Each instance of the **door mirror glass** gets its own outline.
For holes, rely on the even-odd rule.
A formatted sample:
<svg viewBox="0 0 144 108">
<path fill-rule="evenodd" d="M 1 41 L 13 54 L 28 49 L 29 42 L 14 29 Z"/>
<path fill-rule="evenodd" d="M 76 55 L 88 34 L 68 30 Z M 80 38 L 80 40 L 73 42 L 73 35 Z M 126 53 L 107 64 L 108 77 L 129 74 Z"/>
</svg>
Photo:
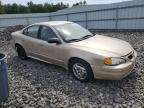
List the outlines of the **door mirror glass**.
<svg viewBox="0 0 144 108">
<path fill-rule="evenodd" d="M 48 43 L 53 43 L 60 44 L 61 43 L 60 39 L 56 38 L 50 38 L 49 40 L 48 38 Z"/>
</svg>

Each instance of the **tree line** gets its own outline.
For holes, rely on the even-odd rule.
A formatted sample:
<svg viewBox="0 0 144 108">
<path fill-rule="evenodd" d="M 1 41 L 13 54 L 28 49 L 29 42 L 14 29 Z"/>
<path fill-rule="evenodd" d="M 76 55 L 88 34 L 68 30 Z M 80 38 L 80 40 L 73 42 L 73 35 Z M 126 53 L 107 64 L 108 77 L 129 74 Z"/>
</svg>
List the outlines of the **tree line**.
<svg viewBox="0 0 144 108">
<path fill-rule="evenodd" d="M 15 14 L 22 13 L 20 14 L 25 13 L 44 13 L 51 12 L 55 12 L 62 9 L 69 8 L 70 6 L 69 4 L 65 4 L 62 2 L 56 4 L 50 3 L 39 4 L 35 4 L 31 1 L 26 4 L 28 5 L 23 5 L 15 3 L 11 4 L 2 4 L 1 0 L 0 3 L 0 14 Z M 75 6 L 82 5 L 86 5 L 87 3 L 85 0 L 83 1 L 81 1 L 73 4 L 72 7 Z"/>
</svg>

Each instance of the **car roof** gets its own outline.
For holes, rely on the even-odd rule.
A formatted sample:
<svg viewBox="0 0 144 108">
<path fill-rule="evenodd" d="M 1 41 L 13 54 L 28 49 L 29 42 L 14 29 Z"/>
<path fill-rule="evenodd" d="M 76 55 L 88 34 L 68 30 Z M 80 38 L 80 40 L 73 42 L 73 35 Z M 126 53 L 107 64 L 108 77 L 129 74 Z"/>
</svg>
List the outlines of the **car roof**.
<svg viewBox="0 0 144 108">
<path fill-rule="evenodd" d="M 33 24 L 34 25 L 40 25 L 53 26 L 66 24 L 69 23 L 73 23 L 69 21 L 49 21 L 47 22 L 41 22 Z"/>
</svg>

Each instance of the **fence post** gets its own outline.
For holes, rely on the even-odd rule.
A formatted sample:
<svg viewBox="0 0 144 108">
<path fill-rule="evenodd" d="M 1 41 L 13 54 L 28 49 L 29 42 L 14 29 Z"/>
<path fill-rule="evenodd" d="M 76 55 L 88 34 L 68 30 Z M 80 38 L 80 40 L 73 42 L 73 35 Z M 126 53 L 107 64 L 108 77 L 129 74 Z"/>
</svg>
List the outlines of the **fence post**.
<svg viewBox="0 0 144 108">
<path fill-rule="evenodd" d="M 119 18 L 118 20 L 119 12 L 119 8 L 117 6 L 116 11 L 116 19 L 115 28 L 117 32 L 118 30 L 118 22 Z"/>
<path fill-rule="evenodd" d="M 51 22 L 52 20 L 52 16 L 50 14 L 49 19 Z"/>
<path fill-rule="evenodd" d="M 67 17 L 67 21 L 69 21 L 69 14 L 66 14 Z"/>
<path fill-rule="evenodd" d="M 85 21 L 86 25 L 86 29 L 88 29 L 88 14 L 89 13 L 85 12 L 85 19 L 86 17 Z"/>
<path fill-rule="evenodd" d="M 30 24 L 29 19 L 30 18 L 26 17 L 27 23 L 28 26 Z"/>
</svg>

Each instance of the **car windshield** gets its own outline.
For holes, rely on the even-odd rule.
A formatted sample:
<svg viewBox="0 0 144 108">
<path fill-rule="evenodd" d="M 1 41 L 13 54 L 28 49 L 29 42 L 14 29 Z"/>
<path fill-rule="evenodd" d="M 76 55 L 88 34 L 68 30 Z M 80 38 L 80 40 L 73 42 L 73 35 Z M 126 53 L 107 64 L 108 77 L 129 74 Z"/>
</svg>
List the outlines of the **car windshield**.
<svg viewBox="0 0 144 108">
<path fill-rule="evenodd" d="M 66 23 L 68 24 L 58 25 L 53 27 L 56 29 L 57 33 L 58 32 L 65 42 L 79 41 L 85 39 L 89 38 L 90 37 L 94 35 L 86 29 L 77 24 L 73 23 Z"/>
</svg>

